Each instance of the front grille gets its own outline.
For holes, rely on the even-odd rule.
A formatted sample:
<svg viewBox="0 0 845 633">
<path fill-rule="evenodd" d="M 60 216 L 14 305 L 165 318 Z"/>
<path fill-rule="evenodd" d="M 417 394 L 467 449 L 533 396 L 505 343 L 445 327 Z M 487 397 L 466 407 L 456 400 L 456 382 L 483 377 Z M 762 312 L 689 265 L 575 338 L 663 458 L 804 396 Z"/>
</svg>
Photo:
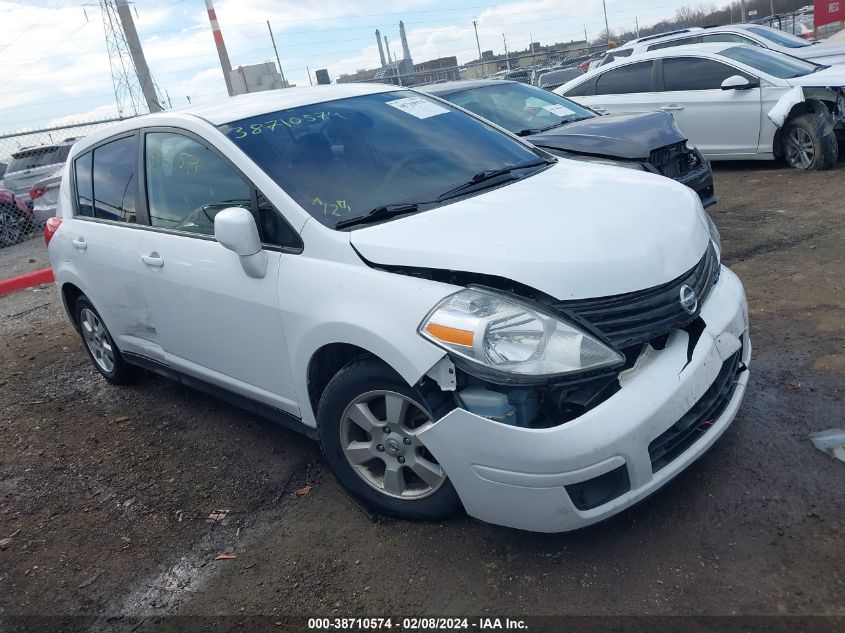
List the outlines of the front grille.
<svg viewBox="0 0 845 633">
<path fill-rule="evenodd" d="M 660 470 L 684 452 L 711 428 L 713 424 L 723 413 L 735 392 L 743 352 L 742 347 L 724 362 L 716 379 L 696 404 L 670 428 L 650 443 L 648 448 L 653 472 Z"/>
<path fill-rule="evenodd" d="M 648 161 L 660 174 L 673 179 L 680 179 L 705 166 L 697 153 L 689 150 L 684 141 L 653 150 L 650 154 Z"/>
<path fill-rule="evenodd" d="M 712 287 L 718 278 L 719 266 L 718 258 L 711 243 L 698 265 L 672 282 L 642 291 L 594 299 L 558 302 L 552 306 L 555 310 L 580 323 L 591 327 L 619 349 L 648 342 L 660 338 L 675 329 L 684 327 L 696 318 Z M 698 298 L 698 307 L 692 315 L 681 306 L 680 292 L 683 285 L 691 286 Z"/>
</svg>

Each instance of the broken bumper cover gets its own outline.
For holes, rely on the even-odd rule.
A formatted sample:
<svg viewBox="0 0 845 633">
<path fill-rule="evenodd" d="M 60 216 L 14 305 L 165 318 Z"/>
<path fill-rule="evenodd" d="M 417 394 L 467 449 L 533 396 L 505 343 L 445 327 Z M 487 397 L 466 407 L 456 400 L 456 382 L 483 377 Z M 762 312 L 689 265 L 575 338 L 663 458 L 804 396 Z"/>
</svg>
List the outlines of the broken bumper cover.
<svg viewBox="0 0 845 633">
<path fill-rule="evenodd" d="M 674 331 L 664 349 L 643 354 L 634 367 L 620 375 L 621 390 L 603 403 L 578 418 L 551 429 L 529 429 L 501 424 L 457 408 L 422 433 L 420 438 L 449 475 L 468 513 L 483 521 L 531 531 L 556 532 L 578 529 L 612 516 L 658 490 L 702 454 L 722 435 L 737 413 L 748 379 L 747 370 L 731 376 L 731 391 L 715 418 L 705 419 L 706 428 L 685 450 L 659 465 L 653 462 L 648 448 L 705 398 L 728 364 L 740 354 L 741 368 L 748 364 L 751 348 L 748 338 L 747 304 L 741 282 L 731 271 L 724 267 L 700 314 L 706 326 L 688 361 L 687 352 L 689 336 L 685 331 Z M 626 491 L 605 503 L 581 510 L 568 492 L 589 481 L 620 481 L 621 472 Z"/>
</svg>

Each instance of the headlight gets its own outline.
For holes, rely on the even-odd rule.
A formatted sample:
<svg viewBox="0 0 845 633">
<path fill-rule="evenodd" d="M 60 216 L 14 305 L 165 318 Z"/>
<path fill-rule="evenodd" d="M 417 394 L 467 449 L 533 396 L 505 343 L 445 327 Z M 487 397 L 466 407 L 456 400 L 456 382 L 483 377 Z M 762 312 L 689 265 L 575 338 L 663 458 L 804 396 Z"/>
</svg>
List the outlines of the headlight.
<svg viewBox="0 0 845 633">
<path fill-rule="evenodd" d="M 624 361 L 624 357 L 592 336 L 569 324 L 512 298 L 483 290 L 465 289 L 441 301 L 418 328 L 421 335 L 458 357 L 485 368 L 517 377 L 537 377 L 593 370 L 615 365 Z"/>
<path fill-rule="evenodd" d="M 610 159 L 601 157 L 580 155 L 574 155 L 568 158 L 581 161 L 589 162 L 642 171 L 647 170 L 642 163 L 635 161 L 626 161 Z"/>
<path fill-rule="evenodd" d="M 708 212 L 704 211 L 704 216 L 706 219 L 711 241 L 712 241 L 717 252 L 717 255 L 720 261 L 721 259 L 721 238 L 718 230 L 715 224 L 707 213 Z"/>
</svg>

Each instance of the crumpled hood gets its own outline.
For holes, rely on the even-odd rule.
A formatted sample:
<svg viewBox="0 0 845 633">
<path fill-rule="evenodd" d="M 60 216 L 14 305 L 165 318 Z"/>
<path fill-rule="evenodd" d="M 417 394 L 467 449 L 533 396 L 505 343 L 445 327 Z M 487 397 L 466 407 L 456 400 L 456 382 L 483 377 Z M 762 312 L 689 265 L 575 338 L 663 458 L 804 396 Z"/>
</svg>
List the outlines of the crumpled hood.
<svg viewBox="0 0 845 633">
<path fill-rule="evenodd" d="M 827 87 L 836 88 L 845 86 L 845 65 L 833 65 L 820 71 L 799 77 L 791 78 L 787 80 L 792 86 L 823 87 Z"/>
<path fill-rule="evenodd" d="M 565 124 L 547 131 L 526 137 L 528 141 L 537 146 L 587 154 L 628 159 L 647 159 L 652 150 L 686 140 L 672 116 L 663 112 L 606 115 Z"/>
<path fill-rule="evenodd" d="M 431 210 L 350 232 L 351 243 L 365 259 L 375 264 L 461 271 L 493 275 L 520 282 L 561 300 L 608 296 L 648 288 L 670 281 L 693 267 L 701 258 L 710 239 L 699 200 L 693 190 L 661 176 L 620 168 L 562 159 L 556 165 L 534 176 Z"/>
</svg>

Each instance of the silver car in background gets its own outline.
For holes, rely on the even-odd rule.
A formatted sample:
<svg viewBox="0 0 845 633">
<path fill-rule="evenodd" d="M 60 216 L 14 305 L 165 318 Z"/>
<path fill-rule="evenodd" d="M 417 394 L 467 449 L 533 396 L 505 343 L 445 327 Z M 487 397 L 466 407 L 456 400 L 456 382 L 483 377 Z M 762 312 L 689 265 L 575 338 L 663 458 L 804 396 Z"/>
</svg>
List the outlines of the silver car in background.
<svg viewBox="0 0 845 633">
<path fill-rule="evenodd" d="M 35 184 L 42 179 L 52 175 L 63 167 L 73 143 L 78 139 L 70 138 L 56 144 L 25 148 L 13 153 L 0 186 L 11 191 L 16 195 L 26 195 Z"/>
<path fill-rule="evenodd" d="M 46 222 L 49 218 L 57 215 L 57 206 L 60 187 L 62 179 L 63 167 L 60 167 L 57 171 L 40 180 L 33 185 L 28 194 L 33 204 L 32 208 L 33 222 L 38 228 L 43 227 Z"/>
</svg>

